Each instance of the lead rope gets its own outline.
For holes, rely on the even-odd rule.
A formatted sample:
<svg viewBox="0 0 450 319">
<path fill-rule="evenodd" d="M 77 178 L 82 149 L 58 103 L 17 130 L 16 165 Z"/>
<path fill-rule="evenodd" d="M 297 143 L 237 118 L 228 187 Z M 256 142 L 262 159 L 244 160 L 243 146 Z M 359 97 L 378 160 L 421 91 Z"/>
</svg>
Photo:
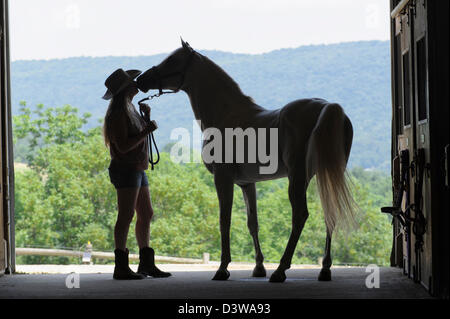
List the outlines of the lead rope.
<svg viewBox="0 0 450 319">
<path fill-rule="evenodd" d="M 423 197 L 422 192 L 424 175 L 427 168 L 425 161 L 425 152 L 422 147 L 415 152 L 413 160 L 409 165 L 409 151 L 405 150 L 401 152 L 401 180 L 400 191 L 397 195 L 394 207 L 382 207 L 381 210 L 384 213 L 388 213 L 399 220 L 405 231 L 408 248 L 407 252 L 408 264 L 408 271 L 410 271 L 409 267 L 410 259 L 409 251 L 411 237 L 410 236 L 410 226 L 412 223 L 412 231 L 415 236 L 415 243 L 414 247 L 416 260 L 413 270 L 413 278 L 415 282 L 420 282 L 421 253 L 423 252 L 424 238 L 426 231 L 427 221 L 423 213 Z M 415 177 L 414 186 L 414 202 L 410 204 L 407 201 L 405 211 L 401 209 L 403 194 L 409 192 L 408 182 L 409 178 L 409 170 L 411 170 L 412 177 Z M 415 211 L 415 216 L 411 218 L 411 211 Z M 408 200 L 409 195 L 405 196 Z"/>
<path fill-rule="evenodd" d="M 147 97 L 143 99 L 138 102 L 139 106 L 145 101 L 150 100 L 156 97 L 160 97 L 161 95 L 178 93 L 182 86 L 184 82 L 185 74 L 195 52 L 192 50 L 188 60 L 183 68 L 182 72 L 179 72 L 182 76 L 180 83 L 177 89 L 168 91 L 163 91 L 161 85 L 161 81 L 158 81 L 158 93 Z M 149 158 L 149 162 L 151 165 L 151 170 L 154 170 L 154 166 L 159 162 L 160 156 L 154 136 L 152 131 L 148 137 Z M 154 163 L 153 156 L 152 143 L 154 143 L 157 154 L 157 159 Z M 158 70 L 156 67 L 152 67 L 157 75 L 158 79 L 161 77 L 158 75 Z M 140 114 L 142 118 L 146 121 L 143 113 L 140 108 Z"/>
<path fill-rule="evenodd" d="M 154 166 L 160 161 L 160 156 L 154 136 L 153 132 L 148 136 L 150 155 L 149 162 L 151 165 L 151 170 L 154 170 Z M 153 154 L 152 145 L 154 145 L 157 153 L 157 160 L 155 161 L 153 161 Z M 151 135 L 151 139 L 150 137 Z"/>
<path fill-rule="evenodd" d="M 160 159 L 160 155 L 154 136 L 153 132 L 151 132 L 147 137 L 148 142 L 149 162 L 151 166 L 151 170 L 153 171 L 154 170 L 154 166 L 159 163 Z M 147 100 L 151 100 L 154 97 L 159 96 L 158 93 L 157 95 L 149 97 L 143 99 L 138 102 L 139 106 L 143 101 Z M 153 146 L 154 144 L 157 155 L 157 160 L 153 162 Z M 140 114 L 143 120 L 149 124 L 145 118 L 144 114 L 143 113 L 140 108 Z"/>
<path fill-rule="evenodd" d="M 415 217 L 413 220 L 413 232 L 416 238 L 415 243 L 415 249 L 416 263 L 415 268 L 413 273 L 414 281 L 419 283 L 421 280 L 421 254 L 423 251 L 424 239 L 424 235 L 426 232 L 427 221 L 423 213 L 423 195 L 422 197 L 423 180 L 425 172 L 425 151 L 422 147 L 416 151 L 414 158 L 412 167 L 413 171 L 416 176 L 414 184 L 414 204 L 411 205 L 411 209 L 415 212 Z"/>
</svg>

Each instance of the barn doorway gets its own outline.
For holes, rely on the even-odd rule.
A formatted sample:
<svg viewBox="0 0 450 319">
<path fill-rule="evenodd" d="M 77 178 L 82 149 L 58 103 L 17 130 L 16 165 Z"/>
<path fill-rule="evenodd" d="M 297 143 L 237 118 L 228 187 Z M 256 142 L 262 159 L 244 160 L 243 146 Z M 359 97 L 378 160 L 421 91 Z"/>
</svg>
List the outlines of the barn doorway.
<svg viewBox="0 0 450 319">
<path fill-rule="evenodd" d="M 406 255 L 406 251 L 411 250 L 412 241 L 406 241 L 405 237 L 407 236 L 403 231 L 398 224 L 395 224 L 394 228 L 394 232 L 395 238 L 394 238 L 392 254 L 391 263 L 394 266 L 404 267 L 405 273 L 414 278 L 419 280 L 428 289 L 433 292 L 432 287 L 443 287 L 448 286 L 448 275 L 447 278 L 447 285 L 444 280 L 443 286 L 439 286 L 438 283 L 441 276 L 439 275 L 432 276 L 431 274 L 434 270 L 434 273 L 442 273 L 443 269 L 447 269 L 441 267 L 442 263 L 446 264 L 445 263 L 445 258 L 441 261 L 443 255 L 442 254 L 443 251 L 441 246 L 436 244 L 434 245 L 428 244 L 428 247 L 433 247 L 435 248 L 426 248 L 424 253 L 419 259 L 411 252 Z M 11 112 L 10 107 L 12 102 L 7 100 L 10 99 L 10 91 L 8 87 L 9 70 L 8 69 L 9 65 L 8 56 L 8 49 L 7 44 L 6 37 L 2 38 L 2 54 L 4 54 L 2 57 L 2 74 L 2 88 L 6 88 L 2 92 L 2 105 L 8 106 L 5 108 L 2 107 L 2 116 L 2 124 L 5 123 L 9 125 L 2 125 L 2 132 L 5 132 L 5 134 L 1 141 L 5 141 L 5 144 L 2 144 L 2 161 L 3 181 L 7 180 L 7 184 L 10 188 L 2 189 L 2 196 L 4 196 L 6 190 L 6 203 L 11 202 L 14 198 L 14 174 L 9 173 L 14 165 L 14 160 L 11 156 L 12 152 L 12 138 L 10 129 L 12 124 L 11 121 Z M 3 233 L 1 238 L 4 238 L 3 246 L 0 242 L 0 262 L 2 262 L 2 254 L 5 262 L 5 270 L 10 272 L 14 272 L 15 262 L 15 257 L 14 250 L 15 246 L 14 239 L 15 239 L 14 232 L 14 226 L 13 209 L 12 211 L 10 203 L 8 207 L 5 203 L 4 208 L 6 213 L 2 214 L 3 219 L 2 223 L 6 226 L 3 229 Z M 420 20 L 424 13 L 420 13 L 425 11 L 425 15 L 428 14 L 436 14 L 439 10 L 431 6 L 431 10 L 425 3 L 421 4 L 425 9 L 419 8 L 421 9 L 417 9 L 417 4 L 408 4 L 408 1 L 391 1 L 391 11 L 393 11 L 401 5 L 402 7 L 401 11 L 399 8 L 399 16 L 404 16 L 406 11 L 406 15 L 410 15 L 413 9 L 414 13 L 419 12 L 419 18 L 417 18 L 418 24 L 426 25 L 426 23 Z M 423 122 L 427 116 L 427 110 L 431 109 L 431 105 L 428 109 L 422 107 L 423 103 L 417 103 L 417 112 L 412 109 L 414 108 L 409 108 L 409 114 L 406 109 L 402 110 L 402 115 L 403 117 L 406 113 L 411 119 L 410 125 L 416 118 L 420 118 L 421 125 L 421 130 L 429 130 L 424 123 L 428 123 L 427 121 Z M 420 63 L 418 64 L 412 55 L 406 55 L 404 58 L 405 63 L 400 69 L 403 73 L 409 76 L 414 74 L 418 74 L 421 72 L 431 72 L 420 68 Z M 430 41 L 426 42 L 416 41 L 415 48 L 416 56 L 420 56 L 429 55 L 431 51 L 426 51 L 432 49 L 426 44 Z M 424 98 L 424 96 L 421 92 L 425 92 L 422 90 L 428 90 L 422 82 L 418 84 L 417 91 L 420 94 L 417 96 L 413 96 L 413 91 L 412 89 L 406 94 L 401 95 L 402 99 L 406 96 L 410 96 L 411 100 L 409 101 L 414 101 L 414 99 L 419 99 L 419 100 Z M 421 141 L 423 135 L 425 139 L 424 145 L 430 142 L 431 136 L 424 133 L 417 133 L 417 131 L 413 132 L 411 130 L 411 137 L 415 136 L 413 139 Z M 7 30 L 8 25 L 7 22 L 7 6 L 8 4 L 6 0 L 3 0 L 2 5 L 3 12 L 5 12 L 3 15 L 4 18 L 2 22 L 3 30 Z M 396 165 L 395 158 L 398 155 L 396 151 L 399 147 L 397 144 L 400 139 L 393 141 L 392 152 L 392 156 L 394 159 L 394 165 Z M 433 255 L 435 256 L 440 255 L 439 259 L 431 265 L 428 261 L 432 259 L 433 253 L 437 249 L 439 250 Z M 392 136 L 398 136 L 400 131 L 394 131 L 399 129 L 400 126 L 394 126 Z M 393 96 L 397 96 L 399 94 L 397 89 L 393 87 Z M 431 243 L 433 240 L 436 241 L 437 239 L 432 239 L 432 237 L 426 237 L 425 240 Z M 413 261 L 411 260 L 419 260 L 418 262 L 416 261 L 416 271 L 410 270 L 414 268 Z M 76 28 L 77 20 L 71 20 L 72 26 Z M 397 178 L 395 169 L 393 169 L 393 179 Z M 395 24 L 399 19 L 395 16 L 392 23 Z M 440 225 L 441 228 L 443 224 L 436 221 L 434 225 Z M 393 24 L 392 28 L 393 32 L 397 32 L 396 28 Z M 398 116 L 393 115 L 394 120 L 398 121 Z M 398 39 L 398 33 L 391 39 Z M 396 59 L 395 66 L 399 65 L 400 61 L 399 63 Z M 396 54 L 395 47 L 391 53 Z M 412 68 L 410 69 L 406 69 L 408 64 Z M 435 233 L 443 234 L 445 232 L 441 231 Z M 431 232 L 428 232 L 426 236 L 431 236 Z M 371 12 L 369 6 L 369 13 L 374 11 L 373 6 Z M 424 263 L 424 265 L 419 267 L 419 263 Z M 410 64 L 406 63 L 406 61 L 412 61 Z M 402 32 L 404 32 L 408 29 L 402 29 Z M 416 181 L 412 180 L 410 181 L 412 184 Z M 441 220 L 438 217 L 433 220 Z M 414 196 L 412 192 L 409 196 L 413 196 L 414 199 Z M 418 33 L 422 32 L 422 40 L 423 36 L 423 31 L 418 32 Z M 394 70 L 393 75 L 397 76 Z M 414 67 L 411 63 L 416 63 Z M 407 132 L 402 131 L 402 133 L 407 134 Z M 447 266 L 448 264 L 448 254 L 447 256 Z M 441 291 L 441 288 L 437 289 L 439 289 L 435 291 Z M 410 151 L 414 153 L 415 149 Z M 441 124 L 445 126 L 445 122 Z M 432 94 L 427 91 L 427 94 Z M 433 174 L 438 174 L 437 171 Z M 398 223 L 396 218 L 395 223 Z M 369 25 L 371 20 L 369 18 Z M 448 73 L 447 75 L 447 82 L 448 80 Z M 392 105 L 399 105 L 398 103 Z M 409 21 L 405 24 L 408 25 Z M 422 57 L 418 60 L 421 61 Z M 410 35 L 408 39 L 411 39 Z M 2 202 L 5 202 L 4 198 Z M 403 237 L 400 237 L 401 233 Z M 418 78 L 421 79 L 420 75 Z M 430 186 L 424 186 L 427 187 L 432 187 Z M 394 188 L 396 187 L 394 183 Z M 428 209 L 431 211 L 431 208 Z M 395 42 L 396 40 L 392 40 Z M 403 40 L 399 40 L 400 42 Z M 417 71 L 413 70 L 417 69 Z M 394 107 L 394 111 L 396 110 Z M 413 240 L 415 240 L 413 236 Z M 448 121 L 447 124 L 448 127 Z"/>
</svg>

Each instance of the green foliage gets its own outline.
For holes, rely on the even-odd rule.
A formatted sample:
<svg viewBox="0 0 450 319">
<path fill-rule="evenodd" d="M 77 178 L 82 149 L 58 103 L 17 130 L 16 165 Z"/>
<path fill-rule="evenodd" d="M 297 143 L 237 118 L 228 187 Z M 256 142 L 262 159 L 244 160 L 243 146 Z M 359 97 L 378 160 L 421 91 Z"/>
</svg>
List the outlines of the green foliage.
<svg viewBox="0 0 450 319">
<path fill-rule="evenodd" d="M 14 117 L 13 135 L 16 142 L 18 139 L 27 141 L 28 145 L 28 150 L 25 158 L 30 164 L 34 165 L 35 157 L 36 156 L 35 149 L 40 146 L 51 145 L 53 144 L 58 145 L 69 143 L 70 144 L 83 141 L 85 134 L 80 129 L 87 121 L 91 114 L 85 113 L 81 118 L 77 115 L 78 110 L 68 105 L 58 108 L 44 108 L 43 104 L 38 104 L 33 112 L 26 106 L 26 102 L 22 101 L 20 104 L 20 115 Z"/>
<path fill-rule="evenodd" d="M 37 145 L 35 149 L 29 147 L 27 155 L 31 162 L 30 168 L 16 171 L 15 199 L 16 245 L 20 247 L 32 246 L 49 247 L 67 247 L 79 249 L 90 240 L 95 250 L 113 251 L 113 231 L 117 212 L 116 193 L 108 178 L 109 153 L 103 142 L 101 131 L 99 127 L 84 131 L 85 116 L 79 117 L 76 108 L 69 107 L 46 109 L 39 105 L 33 112 L 24 106 L 21 114 L 14 117 L 14 130 L 16 141 L 27 140 Z M 209 252 L 213 260 L 220 260 L 219 206 L 212 176 L 200 163 L 176 164 L 170 160 L 170 155 L 163 151 L 160 162 L 153 171 L 147 171 L 155 214 L 151 224 L 151 244 L 160 255 L 201 258 L 203 252 Z M 387 265 L 391 244 L 391 228 L 389 219 L 379 212 L 379 206 L 391 203 L 389 178 L 386 174 L 355 168 L 352 172 L 356 200 L 361 209 L 358 219 L 358 228 L 349 234 L 340 234 L 333 240 L 332 252 L 335 263 L 375 263 L 379 265 Z M 260 243 L 267 262 L 278 262 L 284 251 L 291 229 L 291 209 L 287 194 L 288 184 L 287 178 L 257 183 Z M 309 215 L 294 256 L 293 263 L 317 263 L 318 258 L 322 256 L 325 243 L 325 228 L 320 201 L 313 180 L 307 192 Z M 247 228 L 246 211 L 240 188 L 236 186 L 231 231 L 231 248 L 233 261 L 254 261 L 253 243 Z M 19 263 L 77 263 L 78 259 L 38 257 L 19 257 Z M 128 246 L 131 252 L 138 252 L 132 222 L 129 233 Z M 34 120 L 28 119 L 31 113 L 37 114 Z M 69 132 L 64 129 L 68 124 L 73 129 Z"/>
</svg>

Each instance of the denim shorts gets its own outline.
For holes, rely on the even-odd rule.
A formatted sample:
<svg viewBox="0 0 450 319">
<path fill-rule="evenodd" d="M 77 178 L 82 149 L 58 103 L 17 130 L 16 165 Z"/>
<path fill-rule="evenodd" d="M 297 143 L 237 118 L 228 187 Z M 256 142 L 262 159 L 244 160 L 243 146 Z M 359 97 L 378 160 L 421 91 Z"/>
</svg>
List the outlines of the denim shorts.
<svg viewBox="0 0 450 319">
<path fill-rule="evenodd" d="M 136 188 L 148 186 L 148 179 L 144 170 L 140 171 L 120 169 L 114 169 L 108 168 L 109 172 L 110 180 L 116 189 L 125 188 Z"/>
</svg>

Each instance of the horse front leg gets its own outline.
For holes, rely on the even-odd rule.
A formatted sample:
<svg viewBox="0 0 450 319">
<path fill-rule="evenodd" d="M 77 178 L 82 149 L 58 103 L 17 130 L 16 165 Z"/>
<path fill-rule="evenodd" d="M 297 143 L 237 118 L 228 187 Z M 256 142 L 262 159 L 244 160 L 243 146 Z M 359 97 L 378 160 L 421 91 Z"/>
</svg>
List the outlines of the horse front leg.
<svg viewBox="0 0 450 319">
<path fill-rule="evenodd" d="M 256 190 L 255 183 L 250 183 L 241 187 L 246 205 L 247 211 L 247 222 L 248 228 L 253 239 L 254 246 L 255 250 L 255 257 L 256 265 L 251 276 L 256 277 L 266 277 L 266 270 L 263 264 L 264 258 L 260 246 L 258 234 L 259 227 L 258 229 L 257 211 Z"/>
<path fill-rule="evenodd" d="M 227 280 L 230 275 L 229 271 L 227 269 L 228 265 L 231 261 L 230 244 L 230 236 L 231 216 L 233 199 L 234 183 L 228 171 L 216 171 L 214 174 L 214 180 L 219 202 L 220 212 L 220 221 L 221 243 L 221 264 L 212 280 Z"/>
<path fill-rule="evenodd" d="M 293 255 L 298 241 L 309 214 L 308 214 L 306 198 L 306 187 L 304 174 L 298 174 L 300 175 L 289 176 L 289 197 L 292 208 L 292 228 L 286 249 L 280 261 L 279 267 L 276 270 L 270 277 L 270 282 L 284 282 L 286 278 L 285 271 L 290 268 Z"/>
</svg>

